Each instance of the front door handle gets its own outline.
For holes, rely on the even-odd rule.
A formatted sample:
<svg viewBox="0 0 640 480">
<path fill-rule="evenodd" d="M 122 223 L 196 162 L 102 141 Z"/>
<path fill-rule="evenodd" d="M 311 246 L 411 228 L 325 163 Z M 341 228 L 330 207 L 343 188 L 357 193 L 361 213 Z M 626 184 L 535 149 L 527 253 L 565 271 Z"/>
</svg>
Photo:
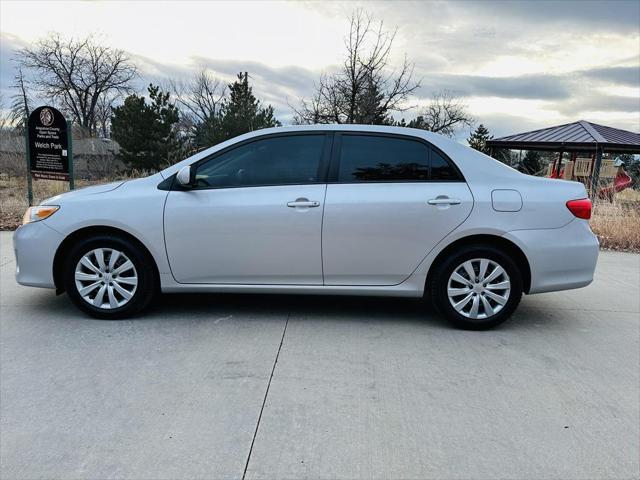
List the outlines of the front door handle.
<svg viewBox="0 0 640 480">
<path fill-rule="evenodd" d="M 299 198 L 294 201 L 287 202 L 287 206 L 291 208 L 301 207 L 306 208 L 311 208 L 318 207 L 321 203 L 317 201 L 311 201 L 306 198 Z"/>
<path fill-rule="evenodd" d="M 435 198 L 428 200 L 427 204 L 432 205 L 457 205 L 461 203 L 460 199 L 450 198 L 447 196 L 439 196 Z"/>
</svg>

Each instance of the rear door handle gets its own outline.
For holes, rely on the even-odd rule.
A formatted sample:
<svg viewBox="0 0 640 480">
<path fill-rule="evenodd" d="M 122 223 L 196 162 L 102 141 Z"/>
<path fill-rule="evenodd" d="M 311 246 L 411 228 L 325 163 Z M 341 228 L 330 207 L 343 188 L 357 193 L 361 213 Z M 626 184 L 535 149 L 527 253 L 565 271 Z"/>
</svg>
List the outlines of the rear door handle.
<svg viewBox="0 0 640 480">
<path fill-rule="evenodd" d="M 427 204 L 432 205 L 457 205 L 461 203 L 461 200 L 453 198 L 450 198 L 446 196 L 439 196 L 435 198 L 428 200 Z"/>
<path fill-rule="evenodd" d="M 305 198 L 299 198 L 294 201 L 287 202 L 287 206 L 291 208 L 301 207 L 308 208 L 312 208 L 320 206 L 320 202 L 316 201 L 311 201 Z"/>
</svg>

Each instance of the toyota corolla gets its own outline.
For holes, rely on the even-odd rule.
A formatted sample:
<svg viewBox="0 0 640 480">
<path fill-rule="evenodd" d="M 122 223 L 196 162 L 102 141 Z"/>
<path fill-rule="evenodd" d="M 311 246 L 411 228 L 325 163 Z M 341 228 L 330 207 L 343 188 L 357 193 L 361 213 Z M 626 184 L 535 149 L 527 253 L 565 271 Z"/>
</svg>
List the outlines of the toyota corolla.
<svg viewBox="0 0 640 480">
<path fill-rule="evenodd" d="M 108 319 L 124 318 L 140 312 L 161 292 L 232 292 L 429 297 L 439 312 L 461 328 L 486 329 L 504 321 L 515 311 L 522 295 L 583 287 L 592 281 L 598 253 L 598 242 L 588 225 L 592 205 L 582 184 L 525 175 L 459 143 L 422 130 L 377 126 L 336 125 L 284 127 L 255 131 L 214 146 L 149 177 L 81 189 L 53 197 L 26 211 L 23 224 L 14 235 L 17 281 L 23 285 L 51 288 L 66 293 L 76 306 L 92 316 Z"/>
</svg>

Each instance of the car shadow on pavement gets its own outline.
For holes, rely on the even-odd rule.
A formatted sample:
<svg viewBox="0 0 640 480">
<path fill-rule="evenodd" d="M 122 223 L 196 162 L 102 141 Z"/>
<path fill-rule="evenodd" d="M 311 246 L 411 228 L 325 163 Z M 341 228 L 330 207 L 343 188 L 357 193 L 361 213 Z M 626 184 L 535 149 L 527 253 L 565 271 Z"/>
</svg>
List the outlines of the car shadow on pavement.
<svg viewBox="0 0 640 480">
<path fill-rule="evenodd" d="M 239 317 L 275 316 L 279 318 L 287 316 L 298 319 L 311 318 L 336 318 L 353 320 L 386 319 L 397 321 L 422 322 L 441 323 L 429 302 L 422 299 L 351 296 L 332 296 L 272 294 L 223 294 L 203 293 L 201 294 L 165 294 L 159 297 L 158 302 L 149 310 L 148 315 L 174 318 L 195 315 L 209 314 L 216 316 L 232 314 Z"/>
<path fill-rule="evenodd" d="M 315 320 L 359 323 L 382 322 L 412 324 L 439 329 L 453 329 L 451 325 L 434 310 L 430 302 L 424 299 L 384 297 L 265 294 L 174 293 L 160 295 L 148 309 L 129 320 L 136 322 L 151 321 L 181 323 L 195 319 L 214 322 L 223 317 L 233 316 L 236 322 L 245 319 L 279 320 L 288 316 L 297 320 Z M 20 310 L 27 314 L 49 320 L 64 321 L 94 321 L 100 323 L 105 321 L 90 318 L 76 309 L 65 295 L 55 296 L 54 292 L 43 290 L 31 293 L 28 303 L 20 305 Z M 492 331 L 536 330 L 541 327 L 548 329 L 565 329 L 569 323 L 563 321 L 565 316 L 551 305 L 543 309 L 524 296 L 521 304 L 510 320 Z"/>
<path fill-rule="evenodd" d="M 297 320 L 315 320 L 365 323 L 373 321 L 412 324 L 421 324 L 426 327 L 449 329 L 455 328 L 438 314 L 427 299 L 386 297 L 298 295 L 276 294 L 226 294 L 203 293 L 199 294 L 165 294 L 160 296 L 156 304 L 145 314 L 140 317 L 173 319 L 186 318 L 192 315 L 210 315 L 212 319 L 232 315 L 239 318 L 246 317 L 274 317 L 281 318 L 287 315 Z M 528 307 L 526 295 L 522 300 L 520 307 L 506 323 L 497 328 L 497 330 L 517 330 L 538 328 L 544 326 L 564 328 L 561 323 L 561 317 L 552 309 L 548 312 Z"/>
</svg>

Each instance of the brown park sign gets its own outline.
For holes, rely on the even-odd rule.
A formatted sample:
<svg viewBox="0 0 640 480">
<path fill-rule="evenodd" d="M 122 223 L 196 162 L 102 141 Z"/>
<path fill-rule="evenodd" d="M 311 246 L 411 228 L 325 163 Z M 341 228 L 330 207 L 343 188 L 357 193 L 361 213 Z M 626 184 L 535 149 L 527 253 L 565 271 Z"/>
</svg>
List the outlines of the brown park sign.
<svg viewBox="0 0 640 480">
<path fill-rule="evenodd" d="M 28 118 L 28 150 L 29 154 L 28 161 L 31 174 L 34 179 L 69 180 L 69 155 L 67 129 L 67 123 L 61 112 L 51 106 L 43 106 L 35 109 Z"/>
</svg>

